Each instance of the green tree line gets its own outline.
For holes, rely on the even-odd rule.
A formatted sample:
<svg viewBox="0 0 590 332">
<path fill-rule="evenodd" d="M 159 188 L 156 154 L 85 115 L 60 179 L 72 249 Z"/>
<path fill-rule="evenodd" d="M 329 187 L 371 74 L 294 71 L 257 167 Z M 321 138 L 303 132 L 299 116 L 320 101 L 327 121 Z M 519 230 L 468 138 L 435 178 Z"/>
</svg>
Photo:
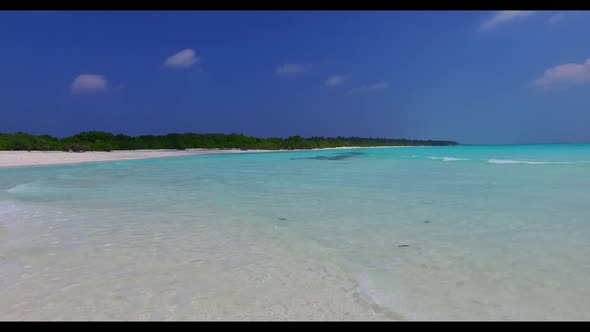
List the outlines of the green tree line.
<svg viewBox="0 0 590 332">
<path fill-rule="evenodd" d="M 82 151 L 100 151 L 123 150 L 152 149 L 172 149 L 205 148 L 230 149 L 263 149 L 267 150 L 329 148 L 336 147 L 359 146 L 365 147 L 376 146 L 416 146 L 420 145 L 435 146 L 455 145 L 459 143 L 452 141 L 425 140 L 349 137 L 310 137 L 292 136 L 285 139 L 281 138 L 260 138 L 238 134 L 220 134 L 172 133 L 165 135 L 144 135 L 134 137 L 122 134 L 115 135 L 111 133 L 100 131 L 90 131 L 64 138 L 58 138 L 48 135 L 32 135 L 20 132 L 8 134 L 0 132 L 0 150 Z"/>
</svg>

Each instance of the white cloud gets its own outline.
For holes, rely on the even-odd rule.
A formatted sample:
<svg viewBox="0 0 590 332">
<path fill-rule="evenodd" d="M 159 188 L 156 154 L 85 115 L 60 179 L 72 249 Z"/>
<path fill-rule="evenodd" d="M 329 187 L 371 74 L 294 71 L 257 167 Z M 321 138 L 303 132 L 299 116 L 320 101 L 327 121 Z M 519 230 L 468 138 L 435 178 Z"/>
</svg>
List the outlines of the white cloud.
<svg viewBox="0 0 590 332">
<path fill-rule="evenodd" d="M 490 18 L 482 23 L 481 28 L 483 30 L 488 30 L 494 28 L 500 24 L 524 18 L 529 16 L 535 13 L 535 11 L 496 11 L 494 15 Z"/>
<path fill-rule="evenodd" d="M 94 74 L 81 74 L 75 78 L 72 84 L 71 89 L 71 93 L 74 94 L 93 93 L 97 92 L 106 91 L 108 85 L 107 81 L 103 76 Z"/>
<path fill-rule="evenodd" d="M 336 75 L 332 76 L 325 81 L 325 85 L 329 87 L 334 87 L 342 84 L 347 80 L 351 78 L 351 75 Z"/>
<path fill-rule="evenodd" d="M 564 13 L 559 13 L 551 16 L 548 20 L 549 23 L 553 24 L 558 22 L 562 20 L 564 16 Z"/>
<path fill-rule="evenodd" d="M 290 76 L 302 73 L 306 71 L 307 70 L 307 66 L 302 64 L 283 64 L 276 69 L 276 74 L 280 76 Z"/>
<path fill-rule="evenodd" d="M 196 52 L 192 49 L 184 49 L 172 55 L 165 60 L 163 66 L 169 68 L 186 68 L 190 67 L 194 64 L 199 60 L 196 56 Z"/>
<path fill-rule="evenodd" d="M 367 85 L 363 85 L 358 88 L 349 91 L 349 93 L 356 92 L 366 92 L 370 91 L 375 90 L 385 89 L 389 87 L 389 83 L 385 81 L 381 81 L 373 84 Z"/>
<path fill-rule="evenodd" d="M 573 63 L 563 64 L 547 69 L 542 77 L 537 79 L 532 82 L 533 86 L 546 88 L 556 84 L 580 84 L 590 82 L 590 57 L 584 63 L 580 64 Z"/>
</svg>

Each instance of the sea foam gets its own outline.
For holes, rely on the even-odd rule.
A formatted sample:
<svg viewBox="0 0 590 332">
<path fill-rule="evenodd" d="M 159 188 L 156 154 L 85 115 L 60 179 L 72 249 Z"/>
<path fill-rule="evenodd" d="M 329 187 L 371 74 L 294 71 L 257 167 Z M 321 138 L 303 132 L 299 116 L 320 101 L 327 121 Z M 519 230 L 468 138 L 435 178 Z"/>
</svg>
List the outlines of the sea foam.
<svg viewBox="0 0 590 332">
<path fill-rule="evenodd" d="M 495 164 L 528 164 L 532 165 L 551 164 L 570 164 L 574 162 L 566 161 L 531 161 L 521 160 L 499 159 L 490 159 L 489 158 L 488 163 Z"/>
<path fill-rule="evenodd" d="M 464 158 L 459 158 L 444 156 L 446 157 L 438 157 L 430 156 L 427 158 L 435 160 L 441 160 L 446 162 L 451 161 L 459 161 L 468 160 L 470 159 Z"/>
<path fill-rule="evenodd" d="M 33 183 L 23 183 L 25 184 L 20 184 L 6 191 L 12 194 L 25 193 L 32 192 L 36 192 L 41 191 L 39 187 Z"/>
</svg>

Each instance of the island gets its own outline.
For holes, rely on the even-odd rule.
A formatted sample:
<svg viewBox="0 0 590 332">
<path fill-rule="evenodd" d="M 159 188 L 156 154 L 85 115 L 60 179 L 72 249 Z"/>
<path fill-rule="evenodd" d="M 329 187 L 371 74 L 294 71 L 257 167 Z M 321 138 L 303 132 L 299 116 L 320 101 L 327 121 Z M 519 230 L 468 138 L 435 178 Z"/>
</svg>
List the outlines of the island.
<svg viewBox="0 0 590 332">
<path fill-rule="evenodd" d="M 96 151 L 163 149 L 183 150 L 200 148 L 205 149 L 237 149 L 245 151 L 250 150 L 278 150 L 317 149 L 343 147 L 407 146 L 445 146 L 458 145 L 456 141 L 377 138 L 349 137 L 311 137 L 291 136 L 287 138 L 262 138 L 233 133 L 225 134 L 173 133 L 162 135 L 151 135 L 131 136 L 100 131 L 87 131 L 69 137 L 59 138 L 48 135 L 31 135 L 23 132 L 11 133 L 0 133 L 0 151 L 66 151 L 73 152 Z"/>
</svg>

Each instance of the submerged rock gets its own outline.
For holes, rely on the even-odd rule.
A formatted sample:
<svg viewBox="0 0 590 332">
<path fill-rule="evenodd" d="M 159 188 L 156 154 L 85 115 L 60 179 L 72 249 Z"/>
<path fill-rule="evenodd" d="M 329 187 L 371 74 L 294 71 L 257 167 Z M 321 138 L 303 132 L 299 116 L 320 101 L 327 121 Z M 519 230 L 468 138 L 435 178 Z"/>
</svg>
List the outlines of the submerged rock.
<svg viewBox="0 0 590 332">
<path fill-rule="evenodd" d="M 312 157 L 296 158 L 291 158 L 291 160 L 305 159 L 320 160 L 343 160 L 353 158 L 355 157 L 364 154 L 361 152 L 351 152 L 347 153 L 339 153 L 335 155 L 329 156 L 316 156 Z"/>
</svg>

